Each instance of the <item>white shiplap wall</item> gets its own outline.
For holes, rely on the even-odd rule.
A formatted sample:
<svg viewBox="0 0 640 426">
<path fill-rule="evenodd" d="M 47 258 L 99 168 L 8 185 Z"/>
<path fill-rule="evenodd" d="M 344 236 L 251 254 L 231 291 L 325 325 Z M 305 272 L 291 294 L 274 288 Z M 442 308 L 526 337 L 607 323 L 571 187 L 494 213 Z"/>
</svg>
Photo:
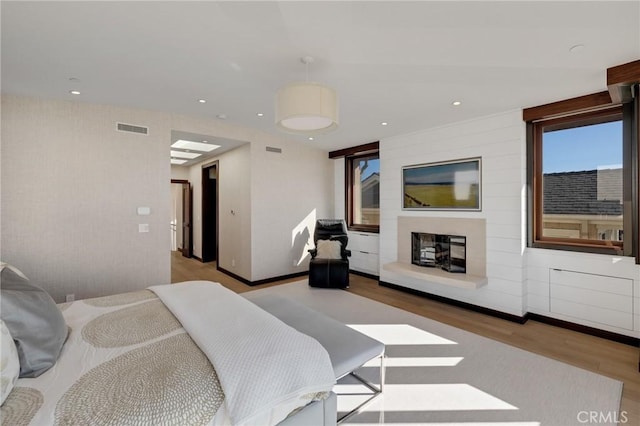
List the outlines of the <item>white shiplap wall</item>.
<svg viewBox="0 0 640 426">
<path fill-rule="evenodd" d="M 640 337 L 640 269 L 631 257 L 622 257 L 554 250 L 526 248 L 526 150 L 525 129 L 520 110 L 432 129 L 426 130 L 381 141 L 381 191 L 380 280 L 402 286 L 520 316 L 530 312 L 628 336 Z M 384 264 L 397 261 L 397 220 L 398 216 L 431 217 L 481 218 L 486 220 L 488 285 L 476 290 L 457 288 L 417 279 L 385 270 Z M 482 212 L 435 212 L 402 210 L 401 172 L 403 166 L 473 157 L 482 157 Z M 556 288 L 555 301 L 551 290 L 550 273 L 551 269 L 560 269 L 564 273 L 595 274 L 595 288 L 586 291 L 579 286 Z M 631 280 L 632 294 L 625 299 L 614 293 L 611 286 L 619 279 Z M 630 317 L 633 329 L 611 325 L 611 318 L 622 318 L 627 325 Z M 573 316 L 560 312 L 568 302 L 572 303 Z M 607 300 L 606 305 L 598 300 Z"/>
<path fill-rule="evenodd" d="M 523 195 L 526 182 L 526 157 L 525 126 L 521 117 L 522 113 L 518 110 L 383 140 L 380 144 L 381 170 L 380 280 L 387 282 L 520 316 L 526 312 L 526 272 L 524 255 L 525 235 L 525 205 Z M 487 243 L 486 248 L 488 285 L 476 290 L 463 289 L 420 280 L 385 270 L 384 264 L 397 261 L 397 216 L 476 218 L 486 218 Z M 402 166 L 460 159 L 471 157 L 482 157 L 482 212 L 402 211 L 402 191 L 401 186 Z"/>
</svg>

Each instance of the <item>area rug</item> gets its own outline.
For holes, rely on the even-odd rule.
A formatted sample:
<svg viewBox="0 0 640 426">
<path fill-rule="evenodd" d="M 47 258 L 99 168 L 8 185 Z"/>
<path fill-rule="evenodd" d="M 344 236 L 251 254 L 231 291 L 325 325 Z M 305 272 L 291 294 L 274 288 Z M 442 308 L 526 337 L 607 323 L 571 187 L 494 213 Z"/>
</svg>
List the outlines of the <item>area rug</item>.
<svg viewBox="0 0 640 426">
<path fill-rule="evenodd" d="M 373 424 L 467 426 L 484 425 L 519 426 L 552 425 L 563 426 L 593 424 L 594 419 L 598 425 L 613 424 L 620 420 L 621 382 L 541 356 L 341 290 L 310 288 L 305 281 L 251 291 L 277 294 L 289 298 L 346 324 L 386 344 L 386 377 L 383 395 L 375 399 L 360 413 L 348 419 L 347 424 L 369 425 Z M 343 378 L 335 388 L 342 393 L 354 393 L 352 399 L 357 399 L 362 390 L 356 382 Z M 373 365 L 359 370 L 360 375 L 375 383 L 378 379 L 378 367 Z M 339 397 L 338 411 L 348 411 L 355 402 L 346 397 Z"/>
</svg>

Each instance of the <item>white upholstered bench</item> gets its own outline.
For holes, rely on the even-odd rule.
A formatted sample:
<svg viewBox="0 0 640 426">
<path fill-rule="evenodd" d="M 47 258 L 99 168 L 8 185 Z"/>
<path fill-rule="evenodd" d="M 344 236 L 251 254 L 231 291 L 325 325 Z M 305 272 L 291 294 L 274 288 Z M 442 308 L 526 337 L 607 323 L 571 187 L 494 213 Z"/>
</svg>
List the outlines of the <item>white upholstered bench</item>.
<svg viewBox="0 0 640 426">
<path fill-rule="evenodd" d="M 371 397 L 354 409 L 338 418 L 338 423 L 355 414 L 382 392 L 384 383 L 384 356 L 385 348 L 384 344 L 308 307 L 281 296 L 249 292 L 242 295 L 263 309 L 299 331 L 316 339 L 328 351 L 337 380 L 349 374 L 356 378 L 372 391 Z M 380 386 L 376 385 L 358 375 L 355 371 L 368 362 L 380 357 Z"/>
</svg>

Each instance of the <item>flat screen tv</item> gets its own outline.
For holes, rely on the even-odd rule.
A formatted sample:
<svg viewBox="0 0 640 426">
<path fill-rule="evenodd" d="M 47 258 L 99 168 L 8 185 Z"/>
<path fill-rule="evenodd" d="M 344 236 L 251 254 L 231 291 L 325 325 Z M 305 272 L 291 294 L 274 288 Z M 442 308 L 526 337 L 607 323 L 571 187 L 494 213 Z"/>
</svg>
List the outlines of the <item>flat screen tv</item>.
<svg viewBox="0 0 640 426">
<path fill-rule="evenodd" d="M 458 210 L 481 211 L 481 157 L 451 161 L 416 165 L 403 167 L 402 173 L 403 209 L 410 210 Z"/>
</svg>

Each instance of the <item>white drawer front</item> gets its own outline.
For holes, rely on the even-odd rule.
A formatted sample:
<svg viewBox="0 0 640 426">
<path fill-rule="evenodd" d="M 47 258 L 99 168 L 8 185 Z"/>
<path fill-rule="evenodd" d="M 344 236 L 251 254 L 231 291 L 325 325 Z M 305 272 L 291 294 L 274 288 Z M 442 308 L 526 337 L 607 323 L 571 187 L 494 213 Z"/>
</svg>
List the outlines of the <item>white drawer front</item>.
<svg viewBox="0 0 640 426">
<path fill-rule="evenodd" d="M 579 319 L 629 330 L 633 330 L 633 280 L 629 279 L 569 271 L 550 269 L 550 312 L 556 313 Z"/>
<path fill-rule="evenodd" d="M 550 297 L 553 299 L 560 299 L 585 305 L 614 310 L 633 314 L 633 298 L 616 294 L 596 291 L 553 284 L 550 290 Z"/>
<path fill-rule="evenodd" d="M 349 237 L 348 248 L 358 251 L 377 254 L 379 253 L 379 236 L 376 234 L 359 233 L 355 232 L 350 232 Z"/>
<path fill-rule="evenodd" d="M 569 271 L 553 269 L 550 269 L 550 281 L 551 285 L 556 284 L 592 290 L 618 294 L 626 296 L 633 297 L 633 280 L 629 279 Z"/>
<path fill-rule="evenodd" d="M 375 275 L 379 275 L 379 270 L 378 265 L 379 263 L 377 254 L 364 253 L 359 251 L 352 250 L 352 255 L 350 258 L 350 268 L 357 271 L 369 273 Z"/>
<path fill-rule="evenodd" d="M 606 309 L 552 298 L 550 304 L 552 312 L 597 323 L 625 329 L 629 330 L 633 330 L 633 315 L 629 313 Z"/>
</svg>

